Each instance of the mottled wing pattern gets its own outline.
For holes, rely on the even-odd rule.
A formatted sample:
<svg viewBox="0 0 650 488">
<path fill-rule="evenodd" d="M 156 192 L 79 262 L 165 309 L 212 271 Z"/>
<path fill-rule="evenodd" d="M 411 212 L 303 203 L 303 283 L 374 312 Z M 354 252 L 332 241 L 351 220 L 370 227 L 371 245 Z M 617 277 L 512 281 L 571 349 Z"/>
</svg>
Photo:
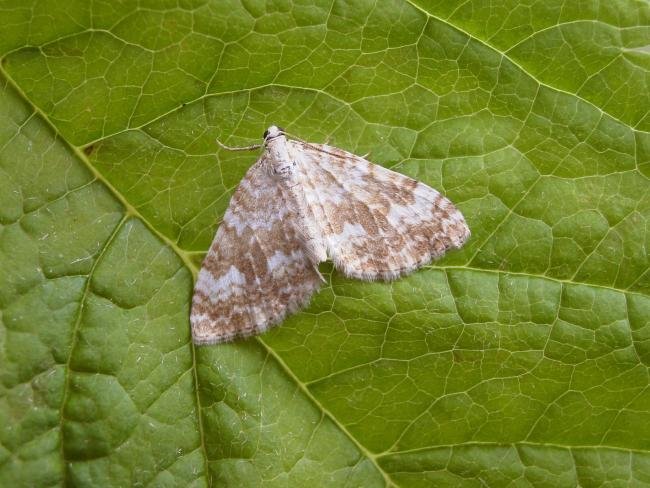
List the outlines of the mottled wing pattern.
<svg viewBox="0 0 650 488">
<path fill-rule="evenodd" d="M 289 140 L 292 152 L 300 161 L 299 168 L 308 205 L 325 238 L 328 254 L 337 268 L 349 276 L 361 279 L 393 279 L 417 269 L 443 254 L 450 248 L 460 248 L 469 237 L 470 232 L 460 211 L 437 191 L 413 179 L 369 162 L 363 158 L 334 147 Z"/>
<path fill-rule="evenodd" d="M 190 318 L 194 343 L 209 344 L 224 342 L 259 333 L 280 322 L 287 315 L 305 306 L 320 283 L 319 275 L 304 254 L 293 224 L 295 217 L 287 206 L 283 189 L 268 174 L 262 157 L 248 172 L 235 192 L 200 271 L 196 282 Z"/>
</svg>

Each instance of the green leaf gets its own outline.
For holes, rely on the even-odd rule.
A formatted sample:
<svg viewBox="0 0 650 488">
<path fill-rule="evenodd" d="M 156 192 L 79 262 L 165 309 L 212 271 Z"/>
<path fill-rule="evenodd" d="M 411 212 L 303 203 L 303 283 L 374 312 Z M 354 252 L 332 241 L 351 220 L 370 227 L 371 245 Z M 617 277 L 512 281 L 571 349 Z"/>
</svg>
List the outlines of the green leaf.
<svg viewBox="0 0 650 488">
<path fill-rule="evenodd" d="M 604 2 L 433 1 L 172 1 L 110 2 L 3 0 L 0 7 L 0 486 L 556 486 L 650 485 L 650 55 L 650 6 L 631 0 Z M 305 310 L 260 338 L 200 349 L 191 345 L 188 316 L 194 276 L 232 193 L 256 155 L 219 151 L 215 138 L 232 145 L 251 143 L 273 122 L 310 141 L 326 140 L 439 188 L 463 210 L 474 235 L 463 250 L 391 284 L 350 281 L 325 265 L 328 283 Z"/>
</svg>

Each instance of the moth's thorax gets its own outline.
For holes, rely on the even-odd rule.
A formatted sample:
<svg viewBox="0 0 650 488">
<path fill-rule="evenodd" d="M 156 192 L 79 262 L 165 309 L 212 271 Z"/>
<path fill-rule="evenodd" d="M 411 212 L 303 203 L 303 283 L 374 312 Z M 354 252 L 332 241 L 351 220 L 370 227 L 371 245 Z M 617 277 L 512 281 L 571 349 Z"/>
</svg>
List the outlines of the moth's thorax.
<svg viewBox="0 0 650 488">
<path fill-rule="evenodd" d="M 284 179 L 291 179 L 295 177 L 296 171 L 296 162 L 289 149 L 286 138 L 283 134 L 279 134 L 266 140 L 265 148 L 266 156 L 272 175 Z"/>
<path fill-rule="evenodd" d="M 290 211 L 293 216 L 292 222 L 306 256 L 308 260 L 316 266 L 320 262 L 327 259 L 325 243 L 321 232 L 314 220 L 313 215 L 306 200 L 305 189 L 302 184 L 302 174 L 299 167 L 300 161 L 300 155 L 295 153 L 295 149 L 287 140 L 283 133 L 273 137 L 267 137 L 265 146 L 267 167 L 272 177 L 276 179 L 282 190 L 284 205 Z M 272 134 L 270 127 L 268 134 Z"/>
</svg>

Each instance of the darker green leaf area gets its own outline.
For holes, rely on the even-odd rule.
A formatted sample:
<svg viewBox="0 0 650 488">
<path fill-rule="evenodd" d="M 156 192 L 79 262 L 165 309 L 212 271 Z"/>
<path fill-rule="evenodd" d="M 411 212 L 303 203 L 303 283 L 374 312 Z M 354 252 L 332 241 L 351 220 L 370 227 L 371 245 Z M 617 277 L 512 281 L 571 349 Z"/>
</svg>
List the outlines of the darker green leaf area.
<svg viewBox="0 0 650 488">
<path fill-rule="evenodd" d="M 601 486 L 650 486 L 650 119 L 648 33 L 650 6 L 634 1 L 603 2 L 431 1 L 155 1 L 115 3 L 5 0 L 0 12 L 0 486 Z M 464 249 L 394 284 L 346 280 L 327 263 L 320 268 L 328 281 L 307 309 L 260 338 L 216 347 L 192 347 L 188 319 L 193 280 L 232 193 L 257 155 L 219 150 L 214 139 L 233 145 L 249 144 L 273 123 L 306 140 L 328 141 L 434 186 L 458 204 L 470 224 L 473 236 Z"/>
</svg>

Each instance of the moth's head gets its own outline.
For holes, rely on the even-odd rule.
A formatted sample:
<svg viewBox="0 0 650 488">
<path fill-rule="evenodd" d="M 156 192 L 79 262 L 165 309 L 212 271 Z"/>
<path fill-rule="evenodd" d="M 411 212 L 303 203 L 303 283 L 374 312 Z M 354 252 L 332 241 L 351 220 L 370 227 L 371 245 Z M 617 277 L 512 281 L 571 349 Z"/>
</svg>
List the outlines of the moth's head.
<svg viewBox="0 0 650 488">
<path fill-rule="evenodd" d="M 264 132 L 263 136 L 264 142 L 266 142 L 272 139 L 281 135 L 284 135 L 284 129 L 277 126 L 272 125 Z"/>
</svg>

